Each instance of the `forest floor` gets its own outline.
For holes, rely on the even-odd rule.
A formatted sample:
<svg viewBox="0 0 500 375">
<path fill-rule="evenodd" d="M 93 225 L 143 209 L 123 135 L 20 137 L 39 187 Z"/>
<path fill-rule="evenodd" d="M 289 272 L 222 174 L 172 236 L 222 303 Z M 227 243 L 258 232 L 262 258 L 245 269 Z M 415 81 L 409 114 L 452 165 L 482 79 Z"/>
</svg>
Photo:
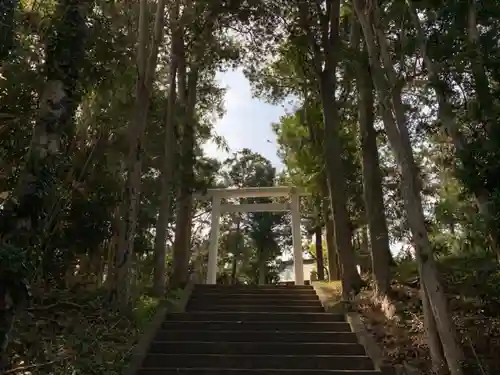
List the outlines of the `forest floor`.
<svg viewBox="0 0 500 375">
<path fill-rule="evenodd" d="M 8 351 L 11 369 L 4 373 L 11 375 L 69 375 L 120 375 L 128 362 L 132 350 L 140 334 L 151 320 L 157 308 L 159 300 L 145 296 L 137 299 L 128 314 L 122 314 L 110 305 L 105 291 L 80 291 L 57 290 L 49 293 L 34 292 L 30 307 L 21 311 L 16 315 Z"/>
<path fill-rule="evenodd" d="M 454 322 L 458 328 L 468 363 L 467 374 L 495 375 L 500 373 L 500 362 L 497 357 L 500 352 L 500 269 L 496 264 L 492 264 L 491 257 L 472 256 L 460 257 L 449 256 L 439 259 L 439 265 L 452 311 Z M 368 289 L 360 293 L 356 299 L 354 307 L 361 315 L 368 329 L 379 344 L 388 363 L 399 364 L 416 370 L 417 374 L 430 374 L 430 360 L 423 327 L 423 317 L 416 266 L 412 261 L 395 268 L 395 280 L 392 286 L 394 293 L 393 299 L 395 308 L 394 314 L 388 316 L 373 304 L 372 291 Z"/>
</svg>

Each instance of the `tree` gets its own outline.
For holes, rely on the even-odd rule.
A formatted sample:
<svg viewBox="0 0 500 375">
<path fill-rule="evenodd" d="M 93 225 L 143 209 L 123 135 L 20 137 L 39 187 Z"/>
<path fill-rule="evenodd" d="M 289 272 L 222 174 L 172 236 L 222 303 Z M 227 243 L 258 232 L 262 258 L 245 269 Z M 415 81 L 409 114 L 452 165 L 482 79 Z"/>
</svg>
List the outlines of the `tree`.
<svg viewBox="0 0 500 375">
<path fill-rule="evenodd" d="M 46 46 L 45 83 L 39 99 L 39 109 L 27 158 L 20 176 L 17 188 L 9 194 L 8 200 L 4 202 L 0 222 L 0 237 L 2 245 L 2 267 L 0 274 L 0 347 L 3 353 L 6 347 L 12 317 L 7 305 L 7 295 L 12 295 L 16 305 L 26 297 L 25 292 L 26 287 L 22 281 L 23 275 L 23 257 L 30 252 L 30 247 L 40 245 L 35 235 L 40 229 L 40 223 L 45 217 L 45 209 L 54 188 L 55 181 L 66 156 L 74 135 L 74 124 L 72 120 L 81 97 L 79 82 L 82 60 L 83 62 L 86 30 L 86 17 L 90 6 L 90 2 L 78 2 L 71 0 L 61 0 L 57 4 Z M 12 16 L 13 2 L 5 14 Z M 12 26 L 12 19 L 7 21 L 7 27 Z M 8 268 L 13 264 L 18 264 L 18 268 Z M 6 366 L 2 358 L 1 367 Z M 6 34 L 13 32 L 9 29 Z"/>
<path fill-rule="evenodd" d="M 149 11 L 147 1 L 143 0 L 140 3 L 140 10 L 138 28 L 137 51 L 137 72 L 138 72 L 133 113 L 129 126 L 129 142 L 126 169 L 127 177 L 123 203 L 122 213 L 125 224 L 122 229 L 118 250 L 116 254 L 116 280 L 112 294 L 120 306 L 126 307 L 130 299 L 130 285 L 129 275 L 134 249 L 134 244 L 137 226 L 138 210 L 140 198 L 140 193 L 144 135 L 148 119 L 150 99 L 158 57 L 159 47 L 163 39 L 164 25 L 165 1 L 161 0 L 157 2 L 153 35 L 149 37 L 148 26 Z"/>
<path fill-rule="evenodd" d="M 161 169 L 161 191 L 160 208 L 156 227 L 155 246 L 155 274 L 153 287 L 156 295 L 160 296 L 164 295 L 166 283 L 166 240 L 167 226 L 172 215 L 172 186 L 173 182 L 176 157 L 176 132 L 175 114 L 177 99 L 177 89 L 176 84 L 179 61 L 182 57 L 180 55 L 183 43 L 182 36 L 185 19 L 185 12 L 181 20 L 179 17 L 180 9 L 180 0 L 176 0 L 173 6 L 170 21 L 171 34 L 172 38 L 170 55 L 171 59 L 169 71 L 169 88 L 165 110 L 164 125 L 164 146 L 163 165 Z"/>
<path fill-rule="evenodd" d="M 390 287 L 390 271 L 389 267 L 393 261 L 389 246 L 389 238 L 385 215 L 382 186 L 382 181 L 377 144 L 377 135 L 374 126 L 374 105 L 373 86 L 366 48 L 359 52 L 359 38 L 358 25 L 352 20 L 351 31 L 352 46 L 358 54 L 354 61 L 359 107 L 359 122 L 360 136 L 363 165 L 363 188 L 366 211 L 366 217 L 369 227 L 373 276 L 376 287 L 376 292 L 380 297 L 388 294 Z"/>
<path fill-rule="evenodd" d="M 193 4 L 192 14 L 188 13 L 193 21 L 191 34 L 184 33 L 183 44 L 180 48 L 178 88 L 182 124 L 180 133 L 181 137 L 180 152 L 180 186 L 177 198 L 178 206 L 174 247 L 174 270 L 170 281 L 173 286 L 181 286 L 187 282 L 190 253 L 191 226 L 193 202 L 193 168 L 195 161 L 196 134 L 200 126 L 196 111 L 198 102 L 197 95 L 197 90 L 205 79 L 214 80 L 216 69 L 237 58 L 237 52 L 231 40 L 219 36 L 222 28 L 231 23 L 231 18 L 226 15 L 222 2 L 201 2 Z M 185 48 L 189 43 L 190 49 Z"/>
<path fill-rule="evenodd" d="M 283 213 L 261 212 L 251 212 L 246 214 L 242 214 L 241 229 L 249 239 L 253 250 L 250 260 L 255 263 L 258 277 L 256 281 L 260 284 L 264 284 L 269 282 L 269 272 L 270 262 L 274 260 L 281 252 L 279 245 L 278 236 L 280 236 L 280 227 L 283 223 Z M 224 162 L 228 168 L 227 175 L 227 182 L 230 187 L 263 187 L 274 186 L 276 182 L 276 172 L 269 161 L 260 155 L 252 152 L 247 149 L 243 149 Z M 271 203 L 271 198 L 240 198 L 239 203 Z M 234 257 L 237 258 L 237 252 Z"/>
</svg>

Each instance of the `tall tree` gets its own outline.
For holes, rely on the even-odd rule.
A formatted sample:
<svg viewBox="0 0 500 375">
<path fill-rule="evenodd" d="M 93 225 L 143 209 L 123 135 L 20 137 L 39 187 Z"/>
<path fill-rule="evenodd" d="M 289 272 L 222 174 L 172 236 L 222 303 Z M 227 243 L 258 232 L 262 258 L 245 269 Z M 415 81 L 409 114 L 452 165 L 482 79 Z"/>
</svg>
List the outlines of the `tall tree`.
<svg viewBox="0 0 500 375">
<path fill-rule="evenodd" d="M 217 68 L 230 61 L 235 59 L 235 50 L 231 39 L 226 39 L 221 33 L 222 29 L 233 22 L 226 12 L 221 1 L 192 3 L 187 23 L 191 22 L 191 30 L 187 28 L 182 38 L 183 42 L 180 55 L 178 83 L 179 103 L 181 107 L 180 148 L 180 186 L 177 198 L 177 205 L 176 230 L 174 246 L 174 268 L 171 280 L 172 285 L 183 285 L 187 280 L 191 246 L 190 242 L 193 205 L 193 192 L 195 188 L 193 169 L 196 162 L 195 152 L 197 135 L 200 130 L 200 120 L 197 115 L 198 93 L 199 84 L 208 77 L 213 77 Z"/>
<path fill-rule="evenodd" d="M 52 17 L 46 47 L 46 59 L 44 68 L 45 82 L 39 98 L 37 120 L 34 126 L 30 147 L 19 180 L 17 187 L 3 204 L 0 220 L 0 241 L 2 245 L 2 265 L 0 269 L 0 348 L 3 357 L 11 324 L 12 315 L 6 300 L 9 294 L 17 304 L 25 297 L 26 286 L 22 280 L 25 271 L 22 266 L 24 257 L 40 245 L 41 224 L 46 218 L 47 206 L 54 191 L 60 168 L 65 166 L 65 162 L 74 134 L 74 116 L 81 97 L 80 74 L 85 55 L 86 19 L 89 10 L 92 5 L 91 1 L 60 0 Z M 19 264 L 20 268 L 12 268 L 11 264 Z M 0 366 L 5 366 L 4 357 Z"/>
<path fill-rule="evenodd" d="M 363 168 L 363 188 L 366 211 L 366 219 L 369 226 L 372 266 L 373 273 L 376 289 L 376 293 L 380 296 L 385 296 L 389 292 L 390 284 L 390 267 L 392 260 L 389 244 L 389 238 L 385 215 L 382 186 L 382 181 L 377 144 L 377 136 L 374 126 L 374 103 L 373 86 L 366 47 L 359 51 L 359 26 L 354 19 L 351 26 L 351 40 L 357 56 L 354 60 L 358 97 L 359 115 L 359 123 Z"/>
<path fill-rule="evenodd" d="M 330 0 L 325 2 L 325 9 L 319 6 L 314 8 L 303 2 L 298 3 L 299 15 L 299 21 L 302 31 L 306 37 L 306 42 L 313 51 L 313 67 L 318 80 L 323 113 L 325 142 L 326 175 L 334 219 L 335 235 L 342 271 L 342 280 L 344 297 L 358 291 L 361 285 L 361 280 L 356 268 L 351 239 L 351 233 L 348 212 L 346 206 L 345 183 L 345 177 L 340 154 L 340 120 L 338 110 L 338 104 L 336 96 L 337 82 L 338 56 L 334 51 L 339 49 L 341 38 L 339 29 L 340 1 Z"/>
<path fill-rule="evenodd" d="M 130 270 L 134 249 L 140 197 L 141 177 L 144 148 L 144 136 L 148 119 L 149 109 L 159 50 L 160 45 L 163 39 L 164 30 L 165 0 L 161 0 L 157 2 L 153 34 L 149 36 L 149 7 L 146 0 L 141 0 L 138 24 L 137 53 L 137 76 L 134 107 L 128 130 L 128 152 L 126 166 L 127 179 L 123 199 L 122 217 L 125 223 L 120 238 L 116 255 L 116 279 L 111 298 L 115 298 L 121 307 L 127 307 L 130 299 Z"/>
<path fill-rule="evenodd" d="M 170 17 L 170 24 L 172 40 L 171 45 L 169 76 L 169 87 L 165 111 L 164 124 L 164 146 L 163 163 L 161 171 L 161 200 L 156 227 L 155 246 L 155 273 L 153 283 L 153 288 L 156 295 L 160 296 L 164 294 L 166 283 L 166 242 L 167 226 L 172 215 L 172 186 L 177 152 L 176 151 L 176 132 L 175 115 L 177 99 L 177 73 L 179 66 L 179 61 L 182 57 L 180 55 L 183 42 L 182 37 L 183 21 L 179 20 L 180 4 L 180 0 L 178 0 L 174 3 Z"/>
</svg>

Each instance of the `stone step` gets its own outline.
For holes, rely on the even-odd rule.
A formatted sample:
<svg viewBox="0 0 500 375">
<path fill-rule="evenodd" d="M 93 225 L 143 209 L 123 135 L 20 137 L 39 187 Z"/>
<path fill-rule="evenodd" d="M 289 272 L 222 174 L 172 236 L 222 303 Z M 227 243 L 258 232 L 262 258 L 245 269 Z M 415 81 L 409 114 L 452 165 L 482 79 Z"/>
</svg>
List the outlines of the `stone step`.
<svg viewBox="0 0 500 375">
<path fill-rule="evenodd" d="M 267 294 L 285 294 L 289 295 L 306 294 L 313 295 L 316 293 L 313 287 L 298 288 L 284 287 L 254 287 L 256 286 L 248 287 L 243 287 L 221 286 L 217 285 L 216 287 L 196 287 L 193 291 L 194 294 L 200 293 L 225 294 L 223 295 L 239 294 L 243 293 L 248 294 L 258 294 L 262 295 Z"/>
<path fill-rule="evenodd" d="M 295 286 L 295 282 L 293 281 L 286 281 L 284 282 L 280 282 L 276 285 L 285 286 Z M 311 284 L 310 280 L 304 280 L 304 285 L 311 285 Z"/>
<path fill-rule="evenodd" d="M 148 354 L 143 363 L 143 368 L 199 368 L 252 369 L 317 369 L 340 370 L 374 370 L 373 364 L 370 358 L 366 356 L 346 356 L 324 355 L 274 355 L 270 353 L 267 355 L 235 355 L 207 354 Z"/>
<path fill-rule="evenodd" d="M 190 302 L 205 303 L 210 304 L 215 302 L 220 303 L 236 303 L 242 305 L 249 303 L 262 305 L 263 304 L 271 304 L 278 303 L 283 304 L 289 302 L 297 304 L 304 303 L 304 304 L 315 303 L 320 303 L 320 299 L 315 296 L 292 296 L 285 298 L 276 298 L 273 296 L 263 296 L 241 295 L 226 296 L 225 297 L 217 296 L 193 296 L 190 300 Z M 239 296 L 236 298 L 234 297 Z"/>
<path fill-rule="evenodd" d="M 162 330 L 176 331 L 180 332 L 185 331 L 205 331 L 207 332 L 216 331 L 263 332 L 283 333 L 290 332 L 310 332 L 314 333 L 323 332 L 352 332 L 348 323 L 344 321 L 342 316 L 342 321 L 327 321 L 323 322 L 305 321 L 228 321 L 220 320 L 216 321 L 190 320 L 183 321 L 182 319 L 173 320 L 166 320 L 162 325 Z"/>
<path fill-rule="evenodd" d="M 288 306 L 280 305 L 264 305 L 246 304 L 248 305 L 236 304 L 225 305 L 219 304 L 205 304 L 199 305 L 194 309 L 190 304 L 189 310 L 194 310 L 198 312 L 208 311 L 209 312 L 251 312 L 274 313 L 272 312 L 282 313 L 321 313 L 325 311 L 321 304 L 311 305 L 312 306 L 304 305 L 292 305 Z"/>
<path fill-rule="evenodd" d="M 160 330 L 155 337 L 155 341 L 175 341 L 179 342 L 190 341 L 227 342 L 276 342 L 305 343 L 357 343 L 357 336 L 352 332 L 348 332 L 348 327 L 343 327 L 345 331 L 339 331 L 302 332 L 298 331 L 294 332 L 286 331 L 249 331 L 241 330 L 237 331 L 225 330 L 209 330 L 202 328 L 198 330 L 186 330 L 188 329 L 197 329 L 190 323 L 185 330 L 180 330 L 170 329 Z"/>
<path fill-rule="evenodd" d="M 278 285 L 274 284 L 258 285 L 253 284 L 251 285 L 238 285 L 208 284 L 195 284 L 195 290 L 208 290 L 219 289 L 224 290 L 245 289 L 268 290 L 314 290 L 313 286 L 309 285 Z"/>
<path fill-rule="evenodd" d="M 191 296 L 186 313 L 168 313 L 153 341 L 137 375 L 194 375 L 199 374 L 218 375 L 379 375 L 373 364 L 342 314 L 325 313 L 318 297 L 312 286 L 280 286 L 276 285 L 254 286 L 198 285 Z"/>
<path fill-rule="evenodd" d="M 345 343 L 288 343 L 267 341 L 265 342 L 219 342 L 179 341 L 165 342 L 159 341 L 155 341 L 150 346 L 149 353 L 156 354 L 180 354 L 184 355 L 189 354 L 205 354 L 234 355 L 267 355 L 272 353 L 274 355 L 345 355 L 349 356 L 354 355 L 367 355 L 363 346 L 359 344 Z"/>
<path fill-rule="evenodd" d="M 381 372 L 373 370 L 332 370 L 298 369 L 237 369 L 199 368 L 194 369 L 184 368 L 151 368 L 140 370 L 137 375 L 218 375 L 382 375 Z"/>
<path fill-rule="evenodd" d="M 321 302 L 317 299 L 302 300 L 300 299 L 281 299 L 265 298 L 227 299 L 213 298 L 213 299 L 198 297 L 190 300 L 187 308 L 202 308 L 211 305 L 224 305 L 228 306 L 239 305 L 244 305 L 267 306 L 271 305 L 282 306 L 303 306 L 322 307 Z"/>
<path fill-rule="evenodd" d="M 246 294 L 254 296 L 315 296 L 316 294 L 314 290 L 296 289 L 298 290 L 276 289 L 266 289 L 262 290 L 254 289 L 241 289 L 227 290 L 216 289 L 212 290 L 203 291 L 199 290 L 194 290 L 192 296 L 203 295 L 211 295 L 228 296 L 232 296 L 236 294 Z"/>
<path fill-rule="evenodd" d="M 302 294 L 283 294 L 285 293 L 274 294 L 248 293 L 242 292 L 237 294 L 223 293 L 192 293 L 190 300 L 200 300 L 209 301 L 213 300 L 228 301 L 244 300 L 261 301 L 266 301 L 270 300 L 275 301 L 285 301 L 289 300 L 300 301 L 319 301 L 317 294 L 312 293 Z"/>
<path fill-rule="evenodd" d="M 215 322 L 219 321 L 254 322 L 344 322 L 345 320 L 344 316 L 340 314 L 320 313 L 310 313 L 304 312 L 300 313 L 294 312 L 244 312 L 246 311 L 236 312 L 219 311 L 201 312 L 174 313 L 167 314 L 165 320 L 168 321 L 194 321 Z"/>
</svg>

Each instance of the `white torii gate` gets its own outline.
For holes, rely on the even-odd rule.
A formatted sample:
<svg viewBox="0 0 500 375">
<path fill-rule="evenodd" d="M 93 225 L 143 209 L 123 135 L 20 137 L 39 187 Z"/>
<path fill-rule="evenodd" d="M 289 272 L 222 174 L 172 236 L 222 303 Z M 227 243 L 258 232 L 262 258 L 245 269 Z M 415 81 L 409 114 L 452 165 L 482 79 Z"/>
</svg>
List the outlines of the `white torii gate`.
<svg viewBox="0 0 500 375">
<path fill-rule="evenodd" d="M 198 198 L 205 199 L 212 199 L 212 210 L 211 229 L 209 243 L 209 256 L 208 265 L 207 284 L 216 284 L 217 263 L 218 251 L 218 243 L 220 228 L 220 217 L 222 213 L 233 212 L 276 212 L 291 211 L 292 221 L 292 237 L 295 280 L 295 285 L 304 285 L 303 257 L 300 224 L 300 196 L 308 195 L 303 189 L 296 187 L 279 187 L 259 187 L 237 188 L 222 188 L 208 189 L 206 193 Z M 290 203 L 264 203 L 242 204 L 222 204 L 221 199 L 230 198 L 285 197 L 284 196 L 290 197 Z"/>
</svg>

